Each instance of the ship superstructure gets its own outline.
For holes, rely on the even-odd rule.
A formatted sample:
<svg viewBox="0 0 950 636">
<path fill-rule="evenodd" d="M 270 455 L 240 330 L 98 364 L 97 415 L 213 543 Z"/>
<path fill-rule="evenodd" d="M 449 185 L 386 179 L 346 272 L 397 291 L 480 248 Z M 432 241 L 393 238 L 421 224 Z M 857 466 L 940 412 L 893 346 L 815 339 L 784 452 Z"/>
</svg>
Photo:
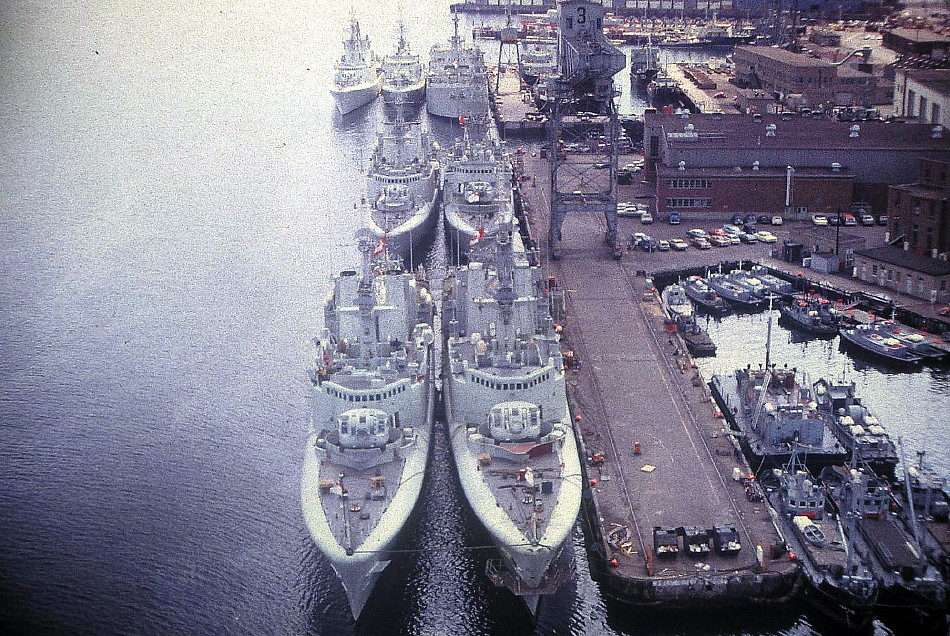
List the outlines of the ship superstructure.
<svg viewBox="0 0 950 636">
<path fill-rule="evenodd" d="M 427 111 L 434 115 L 456 119 L 460 117 L 478 116 L 488 112 L 489 108 L 487 69 L 482 51 L 476 46 L 465 44 L 458 34 L 458 18 L 456 14 L 454 33 L 449 42 L 448 46 L 437 44 L 430 51 L 426 88 Z"/>
<path fill-rule="evenodd" d="M 514 206 L 511 162 L 503 153 L 488 115 L 466 119 L 463 129 L 463 137 L 450 150 L 446 158 L 443 174 L 442 193 L 447 239 L 447 251 L 451 260 L 457 264 L 465 262 L 470 248 L 480 244 L 484 248 L 493 241 L 498 227 L 508 227 L 514 218 Z"/>
<path fill-rule="evenodd" d="M 574 573 L 571 533 L 582 500 L 580 463 L 565 393 L 565 367 L 551 317 L 539 267 L 531 265 L 512 222 L 501 225 L 494 245 L 466 266 L 455 268 L 444 285 L 443 320 L 446 341 L 444 392 L 451 445 L 458 474 L 468 503 L 497 547 L 499 558 L 489 562 L 489 574 L 493 581 L 522 597 L 533 613 L 542 595 L 552 593 Z"/>
<path fill-rule="evenodd" d="M 343 41 L 344 53 L 335 65 L 333 84 L 330 90 L 335 100 L 337 109 L 341 114 L 347 114 L 372 101 L 380 94 L 382 78 L 379 62 L 371 48 L 369 37 L 362 34 L 358 22 L 351 18 L 348 38 Z"/>
<path fill-rule="evenodd" d="M 310 535 L 342 581 L 354 618 L 358 618 L 379 576 L 391 560 L 390 553 L 420 494 L 431 444 L 434 392 L 432 383 L 433 301 L 425 283 L 386 258 L 373 259 L 373 241 L 364 235 L 360 244 L 365 257 L 362 271 L 348 270 L 335 277 L 324 306 L 325 326 L 316 343 L 316 360 L 310 374 L 313 391 L 313 404 L 302 478 L 302 510 Z"/>
<path fill-rule="evenodd" d="M 420 104 L 425 96 L 426 77 L 419 55 L 412 53 L 405 37 L 404 23 L 400 20 L 399 27 L 399 36 L 395 53 L 384 56 L 382 63 L 382 94 L 385 103 L 397 105 L 413 105 Z"/>
<path fill-rule="evenodd" d="M 397 110 L 393 122 L 384 124 L 385 128 L 379 135 L 367 176 L 366 223 L 376 242 L 382 241 L 388 249 L 398 255 L 409 268 L 415 267 L 423 261 L 432 242 L 438 219 L 438 203 L 440 188 L 439 164 L 435 156 L 433 145 L 427 133 L 421 131 L 420 123 L 405 121 L 401 112 Z"/>
</svg>

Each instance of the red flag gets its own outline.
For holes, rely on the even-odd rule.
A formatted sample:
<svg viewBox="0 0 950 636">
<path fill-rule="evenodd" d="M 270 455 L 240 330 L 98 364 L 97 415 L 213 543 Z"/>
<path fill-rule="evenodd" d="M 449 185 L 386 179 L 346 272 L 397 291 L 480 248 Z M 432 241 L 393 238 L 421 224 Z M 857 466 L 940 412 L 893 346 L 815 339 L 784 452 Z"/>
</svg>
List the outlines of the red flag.
<svg viewBox="0 0 950 636">
<path fill-rule="evenodd" d="M 473 246 L 483 239 L 484 235 L 484 227 L 480 227 L 472 237 L 469 244 L 471 246 Z"/>
<path fill-rule="evenodd" d="M 381 237 L 374 250 L 373 256 L 377 256 L 383 253 L 385 249 L 386 245 L 386 236 Z"/>
<path fill-rule="evenodd" d="M 464 125 L 465 123 L 465 116 L 462 114 L 460 114 L 458 120 L 458 121 L 460 125 Z"/>
</svg>

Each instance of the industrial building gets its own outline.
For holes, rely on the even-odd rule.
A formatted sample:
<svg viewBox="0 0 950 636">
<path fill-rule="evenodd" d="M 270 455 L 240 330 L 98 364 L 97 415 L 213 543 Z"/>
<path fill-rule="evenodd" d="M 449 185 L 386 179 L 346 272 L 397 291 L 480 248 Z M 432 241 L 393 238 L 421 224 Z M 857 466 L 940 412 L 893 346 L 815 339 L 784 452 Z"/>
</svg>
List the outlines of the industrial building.
<svg viewBox="0 0 950 636">
<path fill-rule="evenodd" d="M 921 123 L 939 124 L 950 130 L 950 69 L 905 69 L 896 71 L 894 94 L 894 114 L 903 117 L 917 117 Z"/>
</svg>

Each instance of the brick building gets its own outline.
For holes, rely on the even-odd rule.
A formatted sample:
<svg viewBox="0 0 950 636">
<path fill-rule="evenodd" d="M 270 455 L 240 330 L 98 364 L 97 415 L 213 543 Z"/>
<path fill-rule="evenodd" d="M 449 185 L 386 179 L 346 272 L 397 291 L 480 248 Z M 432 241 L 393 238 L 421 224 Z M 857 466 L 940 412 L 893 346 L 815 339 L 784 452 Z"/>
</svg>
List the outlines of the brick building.
<svg viewBox="0 0 950 636">
<path fill-rule="evenodd" d="M 827 61 L 773 47 L 759 46 L 737 46 L 733 56 L 735 64 L 735 83 L 741 87 L 760 88 L 774 93 L 778 100 L 815 109 L 825 106 L 870 106 L 876 101 L 877 79 L 874 75 L 856 70 L 844 64 L 837 65 Z"/>
<path fill-rule="evenodd" d="M 667 199 L 694 199 L 684 202 L 699 214 L 721 219 L 727 210 L 771 214 L 785 210 L 789 165 L 793 168 L 791 180 L 791 209 L 801 215 L 832 211 L 838 208 L 850 209 L 852 202 L 865 202 L 870 211 L 879 214 L 887 211 L 888 186 L 917 180 L 917 166 L 921 158 L 950 161 L 950 133 L 935 135 L 932 125 L 876 122 L 852 123 L 790 115 L 751 115 L 716 113 L 684 116 L 647 111 L 644 117 L 645 178 L 657 183 L 658 213 L 685 209 Z"/>
<path fill-rule="evenodd" d="M 930 257 L 947 259 L 950 254 L 950 163 L 930 160 L 920 160 L 920 179 L 915 183 L 892 186 L 889 192 L 888 214 L 889 218 L 888 240 L 910 250 Z"/>
<path fill-rule="evenodd" d="M 934 302 L 946 302 L 950 297 L 950 263 L 889 245 L 855 252 L 853 274 L 857 279 Z"/>
</svg>

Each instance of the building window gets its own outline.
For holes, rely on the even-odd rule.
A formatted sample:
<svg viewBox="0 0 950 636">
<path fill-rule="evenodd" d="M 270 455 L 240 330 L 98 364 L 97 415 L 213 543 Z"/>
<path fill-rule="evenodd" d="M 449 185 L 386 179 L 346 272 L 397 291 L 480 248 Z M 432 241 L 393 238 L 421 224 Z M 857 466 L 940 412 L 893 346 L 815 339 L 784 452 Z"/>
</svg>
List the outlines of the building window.
<svg viewBox="0 0 950 636">
<path fill-rule="evenodd" d="M 939 123 L 940 111 L 940 105 L 936 103 L 931 104 L 931 116 L 930 123 L 936 124 Z"/>
<path fill-rule="evenodd" d="M 906 116 L 913 116 L 915 112 L 916 93 L 912 90 L 908 90 L 907 95 L 907 103 Z"/>
<path fill-rule="evenodd" d="M 683 208 L 706 208 L 710 207 L 710 198 L 666 198 L 666 204 L 668 209 Z"/>
<path fill-rule="evenodd" d="M 711 187 L 711 181 L 708 179 L 667 179 L 667 187 L 674 189 L 707 189 Z"/>
</svg>

